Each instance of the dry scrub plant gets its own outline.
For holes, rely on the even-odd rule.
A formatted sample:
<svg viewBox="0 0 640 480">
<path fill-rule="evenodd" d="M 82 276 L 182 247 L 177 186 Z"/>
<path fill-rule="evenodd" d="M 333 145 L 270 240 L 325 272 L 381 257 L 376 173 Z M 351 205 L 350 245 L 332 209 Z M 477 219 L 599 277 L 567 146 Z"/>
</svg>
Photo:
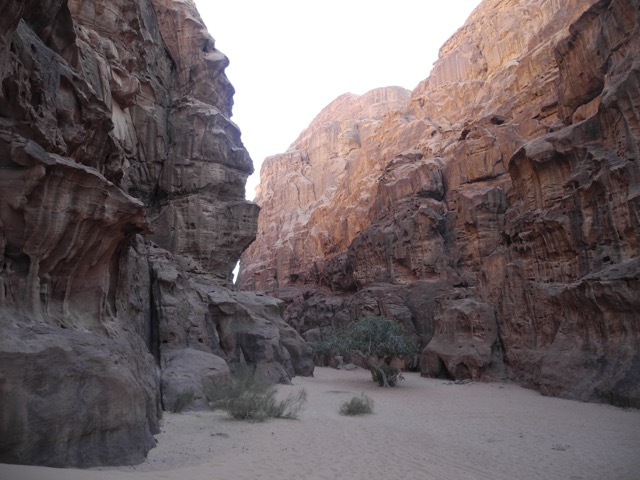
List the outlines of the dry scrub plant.
<svg viewBox="0 0 640 480">
<path fill-rule="evenodd" d="M 170 410 L 173 413 L 178 413 L 182 412 L 185 408 L 189 407 L 195 400 L 195 394 L 194 390 L 189 388 L 184 390 L 178 394 Z"/>
<path fill-rule="evenodd" d="M 340 413 L 343 415 L 356 415 L 369 414 L 373 413 L 374 402 L 371 398 L 367 396 L 362 393 L 359 397 L 354 397 L 349 401 L 343 403 L 340 409 Z"/>
<path fill-rule="evenodd" d="M 220 384 L 211 385 L 206 388 L 206 394 L 212 410 L 221 409 L 236 419 L 259 421 L 263 421 L 269 418 L 276 418 L 297 419 L 307 399 L 307 395 L 304 389 L 281 400 L 276 399 L 277 390 L 275 386 L 256 376 L 251 368 L 245 366 L 237 370 L 234 377 Z"/>
</svg>

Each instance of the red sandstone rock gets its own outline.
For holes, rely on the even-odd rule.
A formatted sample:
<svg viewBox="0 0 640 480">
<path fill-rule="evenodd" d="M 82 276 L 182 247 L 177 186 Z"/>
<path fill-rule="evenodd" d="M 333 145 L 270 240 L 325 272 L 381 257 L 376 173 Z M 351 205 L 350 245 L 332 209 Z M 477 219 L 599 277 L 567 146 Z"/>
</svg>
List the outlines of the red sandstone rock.
<svg viewBox="0 0 640 480">
<path fill-rule="evenodd" d="M 362 96 L 347 94 L 340 97 L 322 111 L 286 153 L 268 158 L 263 165 L 264 179 L 258 188 L 257 197 L 263 209 L 259 219 L 258 238 L 249 248 L 248 258 L 255 258 L 256 262 L 244 262 L 241 276 L 246 284 L 258 289 L 283 287 L 298 280 L 313 279 L 315 270 L 322 269 L 323 262 L 334 253 L 345 250 L 353 239 L 368 223 L 367 212 L 373 200 L 371 192 L 380 173 L 379 163 L 373 162 L 371 155 L 380 155 L 372 147 L 376 132 L 385 113 L 405 107 L 410 93 L 406 90 L 397 87 L 372 91 Z M 260 258 L 270 259 L 268 265 L 260 265 Z"/>
<path fill-rule="evenodd" d="M 478 378 L 506 376 L 551 395 L 640 406 L 640 379 L 637 367 L 640 356 L 638 240 L 639 144 L 638 90 L 640 5 L 637 0 L 573 0 L 568 2 L 489 0 L 482 4 L 444 46 L 430 76 L 416 87 L 408 100 L 370 121 L 366 136 L 344 151 L 344 136 L 326 137 L 314 156 L 280 154 L 264 163 L 257 199 L 262 208 L 258 238 L 242 258 L 241 282 L 245 287 L 266 290 L 287 301 L 287 320 L 310 339 L 321 330 L 367 314 L 388 315 L 411 327 L 422 341 L 422 374 Z M 338 99 L 305 131 L 294 145 L 312 144 L 313 134 L 335 118 L 343 124 L 358 111 Z M 344 152 L 363 152 L 358 168 L 350 169 L 347 183 L 334 171 Z M 318 184 L 331 185 L 330 193 L 315 203 L 299 194 Z M 304 172 L 305 182 L 296 182 L 278 172 Z M 322 181 L 313 179 L 307 161 L 313 164 Z"/>
</svg>

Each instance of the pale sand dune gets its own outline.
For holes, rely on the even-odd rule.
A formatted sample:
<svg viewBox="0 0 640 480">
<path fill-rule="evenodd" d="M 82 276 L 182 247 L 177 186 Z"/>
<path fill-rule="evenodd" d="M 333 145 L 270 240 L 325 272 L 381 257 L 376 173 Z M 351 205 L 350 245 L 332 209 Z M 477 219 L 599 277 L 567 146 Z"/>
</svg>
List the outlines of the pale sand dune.
<svg viewBox="0 0 640 480">
<path fill-rule="evenodd" d="M 442 380 L 421 378 L 416 374 L 405 374 L 406 379 L 398 388 L 382 389 L 373 383 L 368 372 L 360 369 L 352 372 L 317 367 L 314 378 L 295 378 L 293 386 L 280 386 L 282 394 L 304 387 L 310 397 L 300 420 L 274 420 L 263 423 L 247 423 L 230 420 L 220 412 L 165 414 L 162 434 L 158 436 L 159 443 L 143 465 L 114 469 L 78 470 L 0 465 L 0 480 L 106 480 L 177 479 L 181 480 L 254 479 L 329 479 L 512 480 L 516 479 L 593 480 L 640 480 L 640 411 L 545 397 L 533 391 L 506 384 L 477 384 L 458 385 Z M 343 417 L 338 412 L 341 403 L 363 392 L 375 400 L 374 415 Z"/>
</svg>

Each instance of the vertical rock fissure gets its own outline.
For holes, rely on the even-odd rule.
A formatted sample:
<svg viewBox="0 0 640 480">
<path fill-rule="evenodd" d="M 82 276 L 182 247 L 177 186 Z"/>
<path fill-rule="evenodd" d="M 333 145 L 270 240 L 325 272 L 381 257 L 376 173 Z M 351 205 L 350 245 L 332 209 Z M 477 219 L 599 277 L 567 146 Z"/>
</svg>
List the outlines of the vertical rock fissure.
<svg viewBox="0 0 640 480">
<path fill-rule="evenodd" d="M 150 262 L 148 263 L 150 277 L 149 282 L 149 320 L 145 330 L 146 343 L 149 350 L 152 354 L 158 365 L 161 366 L 160 343 L 160 318 L 158 306 L 159 299 L 156 292 L 157 278 L 153 266 Z"/>
</svg>

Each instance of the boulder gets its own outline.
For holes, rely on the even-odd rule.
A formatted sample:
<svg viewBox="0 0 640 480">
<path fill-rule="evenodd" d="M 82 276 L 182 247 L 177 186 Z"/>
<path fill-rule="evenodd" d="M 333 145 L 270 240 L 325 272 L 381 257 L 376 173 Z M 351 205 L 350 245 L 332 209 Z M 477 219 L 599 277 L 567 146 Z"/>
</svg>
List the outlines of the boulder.
<svg viewBox="0 0 640 480">
<path fill-rule="evenodd" d="M 223 382 L 230 377 L 230 370 L 225 360 L 213 354 L 190 348 L 173 349 L 167 348 L 162 350 L 162 376 L 161 387 L 164 410 L 174 411 L 179 397 L 189 392 L 193 392 L 193 401 L 184 408 L 188 411 L 209 410 L 209 405 L 207 399 L 207 389 L 214 388 L 217 383 Z"/>
</svg>

